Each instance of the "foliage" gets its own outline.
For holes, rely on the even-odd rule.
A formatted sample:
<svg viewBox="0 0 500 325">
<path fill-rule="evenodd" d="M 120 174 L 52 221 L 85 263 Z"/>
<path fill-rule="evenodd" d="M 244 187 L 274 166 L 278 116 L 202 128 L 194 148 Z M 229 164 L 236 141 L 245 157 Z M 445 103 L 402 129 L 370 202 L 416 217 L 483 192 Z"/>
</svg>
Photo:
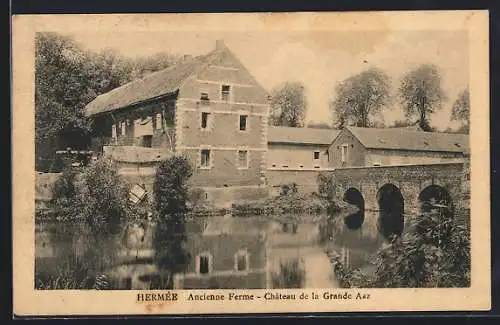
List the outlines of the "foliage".
<svg viewBox="0 0 500 325">
<path fill-rule="evenodd" d="M 279 273 L 272 274 L 272 278 L 273 288 L 285 289 L 292 288 L 301 288 L 304 286 L 305 278 L 305 272 L 301 266 L 298 260 L 294 259 L 280 263 L 280 269 Z"/>
<path fill-rule="evenodd" d="M 284 216 L 319 215 L 325 214 L 333 203 L 335 207 L 335 202 L 332 203 L 317 194 L 309 194 L 299 193 L 295 190 L 293 185 L 286 185 L 287 190 L 283 191 L 278 197 L 270 198 L 263 201 L 250 202 L 246 203 L 232 203 L 232 214 L 235 216 Z"/>
<path fill-rule="evenodd" d="M 76 180 L 77 174 L 75 170 L 70 168 L 66 168 L 58 179 L 56 180 L 52 189 L 52 199 L 53 203 L 61 205 L 68 203 L 73 199 L 74 199 L 77 193 Z"/>
<path fill-rule="evenodd" d="M 383 107 L 390 103 L 390 79 L 382 70 L 375 68 L 371 68 L 344 80 L 337 85 L 335 90 L 336 96 L 331 105 L 334 115 L 336 118 L 335 124 L 337 128 L 341 128 L 347 125 L 354 125 L 360 127 L 371 127 L 375 121 L 373 119 L 381 113 Z"/>
<path fill-rule="evenodd" d="M 298 186 L 296 183 L 293 183 L 289 184 L 282 184 L 280 187 L 280 196 L 285 196 L 295 194 L 299 193 L 298 192 Z"/>
<path fill-rule="evenodd" d="M 188 188 L 187 183 L 192 174 L 192 168 L 185 157 L 178 156 L 174 156 L 161 162 L 157 168 L 154 184 L 156 229 L 154 238 L 155 260 L 160 269 L 167 271 L 174 272 L 179 272 L 187 261 L 187 257 L 183 245 L 186 239 L 185 226 L 184 219 L 187 212 Z"/>
<path fill-rule="evenodd" d="M 406 232 L 400 237 L 393 240 L 379 251 L 371 262 L 376 268 L 375 274 L 371 276 L 364 273 L 359 269 L 346 269 L 338 259 L 333 259 L 334 269 L 340 282 L 347 287 L 466 287 L 470 285 L 471 258 L 470 253 L 470 235 L 467 228 L 456 223 L 451 214 L 444 211 L 435 211 L 435 210 L 419 216 L 410 226 L 411 230 Z"/>
<path fill-rule="evenodd" d="M 97 231 L 107 233 L 112 233 L 121 228 L 121 223 L 128 217 L 128 188 L 124 184 L 118 173 L 115 163 L 109 159 L 104 157 L 91 163 L 85 170 L 82 175 L 82 180 L 80 192 L 77 196 L 77 205 L 80 209 L 78 216 L 84 220 L 91 228 L 92 231 Z"/>
<path fill-rule="evenodd" d="M 332 128 L 328 123 L 320 122 L 310 122 L 305 126 L 309 128 L 324 129 L 332 129 Z"/>
<path fill-rule="evenodd" d="M 77 221 L 83 226 L 89 227 L 90 233 L 113 233 L 120 228 L 122 222 L 129 217 L 128 189 L 119 175 L 115 163 L 109 159 L 103 157 L 92 162 L 88 166 L 80 175 L 71 170 L 66 170 L 56 182 L 54 188 L 53 204 L 61 220 L 72 220 Z"/>
<path fill-rule="evenodd" d="M 455 101 L 452 106 L 452 110 L 451 119 L 453 120 L 462 122 L 462 126 L 458 132 L 463 133 L 468 133 L 469 128 L 470 110 L 469 90 L 466 89 L 460 93 L 458 98 Z"/>
<path fill-rule="evenodd" d="M 304 121 L 307 108 L 307 102 L 304 91 L 304 86 L 298 82 L 286 82 L 281 85 L 273 89 L 271 93 L 271 108 L 272 110 L 270 122 L 274 125 L 280 126 L 299 127 L 304 127 Z"/>
<path fill-rule="evenodd" d="M 203 189 L 199 188 L 193 188 L 188 190 L 188 199 L 187 203 L 189 212 L 193 214 L 207 212 L 211 210 L 215 210 L 215 208 L 206 198 L 206 193 Z"/>
<path fill-rule="evenodd" d="M 421 128 L 425 131 L 431 131 L 428 118 L 430 114 L 441 108 L 441 104 L 446 100 L 446 95 L 441 86 L 441 76 L 439 70 L 435 65 L 428 64 L 424 64 L 408 72 L 403 76 L 399 90 L 399 94 L 406 118 L 411 119 L 415 116 L 417 116 Z"/>
<path fill-rule="evenodd" d="M 128 189 L 118 174 L 115 164 L 108 159 L 102 158 L 92 162 L 80 175 L 70 171 L 65 171 L 55 184 L 54 191 L 53 206 L 59 223 L 67 223 L 71 225 L 64 232 L 75 245 L 72 258 L 67 267 L 56 273 L 62 279 L 81 281 L 85 278 L 103 271 L 114 263 L 117 249 L 120 244 L 118 240 L 125 223 L 134 218 L 134 210 L 128 205 Z M 50 283 L 50 278 L 43 281 Z M 56 237 L 53 242 L 58 242 Z"/>
<path fill-rule="evenodd" d="M 141 77 L 148 71 L 152 72 L 168 67 L 174 63 L 174 57 L 164 54 L 158 54 L 152 57 L 140 58 L 135 60 L 127 59 L 112 51 L 108 50 L 97 53 L 87 51 L 70 38 L 56 33 L 48 33 L 44 32 L 36 34 L 35 47 L 35 124 L 36 166 L 37 170 L 47 170 L 56 149 L 69 147 L 80 149 L 88 147 L 91 127 L 90 121 L 84 114 L 84 106 L 99 95 L 109 91 L 137 77 Z"/>
</svg>

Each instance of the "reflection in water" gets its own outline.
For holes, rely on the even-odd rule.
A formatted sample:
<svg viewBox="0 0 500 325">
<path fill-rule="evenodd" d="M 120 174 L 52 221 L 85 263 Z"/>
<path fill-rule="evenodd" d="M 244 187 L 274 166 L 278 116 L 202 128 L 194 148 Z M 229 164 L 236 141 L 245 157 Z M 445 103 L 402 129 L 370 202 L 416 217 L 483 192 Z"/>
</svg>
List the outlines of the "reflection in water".
<svg viewBox="0 0 500 325">
<path fill-rule="evenodd" d="M 36 288 L 41 289 L 69 288 L 76 289 L 93 289 L 96 283 L 103 283 L 103 290 L 108 286 L 113 289 L 147 289 L 164 288 L 170 281 L 160 274 L 154 263 L 152 245 L 153 225 L 147 223 L 130 225 L 114 236 L 90 236 L 74 225 L 70 225 L 60 222 L 54 222 L 36 226 L 36 259 L 35 264 Z M 337 215 L 317 223 L 298 230 L 295 224 L 286 225 L 287 233 L 271 234 L 270 239 L 275 251 L 270 256 L 283 255 L 285 251 L 291 249 L 298 254 L 306 261 L 314 261 L 315 265 L 307 268 L 317 271 L 319 261 L 325 262 L 321 269 L 329 268 L 325 251 L 336 251 L 344 256 L 348 265 L 355 266 L 363 265 L 375 249 L 379 247 L 380 239 L 369 237 L 373 211 L 364 211 L 366 215 L 364 224 L 357 229 L 351 230 L 345 226 L 344 215 Z M 327 277 L 320 277 L 318 272 L 310 272 L 306 276 L 306 282 L 315 285 L 328 282 Z M 275 232 L 282 229 L 270 222 L 269 229 Z M 106 274 L 106 278 L 99 278 L 99 274 Z M 288 243 L 290 235 L 295 241 Z M 300 248 L 286 248 L 291 245 Z M 202 217 L 198 222 L 203 223 Z M 326 275 L 331 270 L 326 270 Z M 309 229 L 304 233 L 304 229 Z"/>
</svg>

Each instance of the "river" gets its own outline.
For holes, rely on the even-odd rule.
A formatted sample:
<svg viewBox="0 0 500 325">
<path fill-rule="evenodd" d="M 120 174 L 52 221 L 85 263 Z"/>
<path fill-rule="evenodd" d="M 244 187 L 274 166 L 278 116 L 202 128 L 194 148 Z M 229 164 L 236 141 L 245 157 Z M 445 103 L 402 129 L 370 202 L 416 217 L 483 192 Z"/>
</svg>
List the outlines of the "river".
<svg viewBox="0 0 500 325">
<path fill-rule="evenodd" d="M 71 288 L 88 289 L 92 288 L 94 270 L 109 270 L 113 267 L 123 277 L 127 278 L 127 273 L 142 272 L 154 273 L 154 264 L 151 259 L 152 255 L 151 246 L 152 235 L 151 231 L 141 234 L 141 239 L 131 244 L 135 237 L 122 233 L 115 236 L 97 237 L 82 234 L 78 226 L 60 222 L 37 223 L 36 229 L 35 252 L 35 285 L 37 289 Z M 320 240 L 322 234 L 319 230 L 319 223 L 310 229 L 304 228 L 303 235 L 299 230 L 298 237 L 288 237 L 282 234 L 274 236 L 274 242 L 268 263 L 272 264 L 272 257 L 276 256 L 282 258 L 287 255 L 295 255 L 301 259 L 305 272 L 305 281 L 304 286 L 308 288 L 329 288 L 338 287 L 338 283 L 333 274 L 330 260 L 325 250 L 335 251 L 341 256 L 346 264 L 353 266 L 364 266 L 369 255 L 375 252 L 380 243 L 379 238 L 373 238 L 369 236 L 371 232 L 362 230 L 369 227 L 370 223 L 366 221 L 367 225 L 357 230 L 349 230 L 337 224 L 331 224 L 326 227 L 332 228 L 337 227 L 343 230 L 328 229 L 330 234 L 324 241 Z M 135 257 L 144 254 L 144 264 L 136 264 L 124 263 L 116 268 L 117 257 L 123 258 L 124 246 L 124 240 L 127 241 L 128 252 L 132 251 Z M 305 241 L 297 240 L 301 236 L 305 237 Z M 373 219 L 367 211 L 368 220 Z"/>
</svg>

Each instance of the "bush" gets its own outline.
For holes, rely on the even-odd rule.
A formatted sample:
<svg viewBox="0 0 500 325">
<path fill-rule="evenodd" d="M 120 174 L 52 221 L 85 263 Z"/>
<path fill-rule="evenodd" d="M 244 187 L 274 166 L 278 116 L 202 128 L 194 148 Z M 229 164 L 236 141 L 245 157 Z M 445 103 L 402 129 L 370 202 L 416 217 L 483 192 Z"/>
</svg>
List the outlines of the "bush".
<svg viewBox="0 0 500 325">
<path fill-rule="evenodd" d="M 182 270 L 187 262 L 187 255 L 184 249 L 184 243 L 186 239 L 185 218 L 187 212 L 188 190 L 187 183 L 192 174 L 192 168 L 185 157 L 175 156 L 159 163 L 157 170 L 154 183 L 155 205 L 155 215 L 156 229 L 154 239 L 155 261 L 158 267 L 163 271 L 174 273 Z"/>
<path fill-rule="evenodd" d="M 393 238 L 391 243 L 380 249 L 370 263 L 376 267 L 375 275 L 371 277 L 363 274 L 361 270 L 345 268 L 338 259 L 332 258 L 334 270 L 340 282 L 348 287 L 466 287 L 470 286 L 471 257 L 470 252 L 470 234 L 466 227 L 457 224 L 452 215 L 443 211 L 433 211 L 419 216 L 410 227 L 409 231 L 405 232 L 402 236 Z"/>
</svg>

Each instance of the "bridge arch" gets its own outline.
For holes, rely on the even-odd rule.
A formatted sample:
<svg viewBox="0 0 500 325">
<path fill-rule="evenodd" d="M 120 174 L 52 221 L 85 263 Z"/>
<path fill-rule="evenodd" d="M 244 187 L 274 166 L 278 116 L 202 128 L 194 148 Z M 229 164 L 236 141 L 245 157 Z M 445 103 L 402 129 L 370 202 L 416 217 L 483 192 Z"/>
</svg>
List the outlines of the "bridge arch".
<svg viewBox="0 0 500 325">
<path fill-rule="evenodd" d="M 363 196 L 359 190 L 353 187 L 347 189 L 344 193 L 343 197 L 343 201 L 344 201 L 357 207 L 358 211 L 355 213 L 351 214 L 344 218 L 344 222 L 347 228 L 351 230 L 355 230 L 360 228 L 363 225 L 365 216 L 365 202 Z"/>
<path fill-rule="evenodd" d="M 453 200 L 451 195 L 447 189 L 441 186 L 433 184 L 426 187 L 419 193 L 420 213 L 427 213 L 433 210 L 437 210 L 442 213 L 446 213 L 450 216 L 453 216 L 454 210 Z"/>
<path fill-rule="evenodd" d="M 394 235 L 399 235 L 402 233 L 404 226 L 404 198 L 399 188 L 393 184 L 387 183 L 380 188 L 377 193 L 377 200 L 379 207 L 379 230 L 383 237 L 387 239 Z"/>
</svg>

